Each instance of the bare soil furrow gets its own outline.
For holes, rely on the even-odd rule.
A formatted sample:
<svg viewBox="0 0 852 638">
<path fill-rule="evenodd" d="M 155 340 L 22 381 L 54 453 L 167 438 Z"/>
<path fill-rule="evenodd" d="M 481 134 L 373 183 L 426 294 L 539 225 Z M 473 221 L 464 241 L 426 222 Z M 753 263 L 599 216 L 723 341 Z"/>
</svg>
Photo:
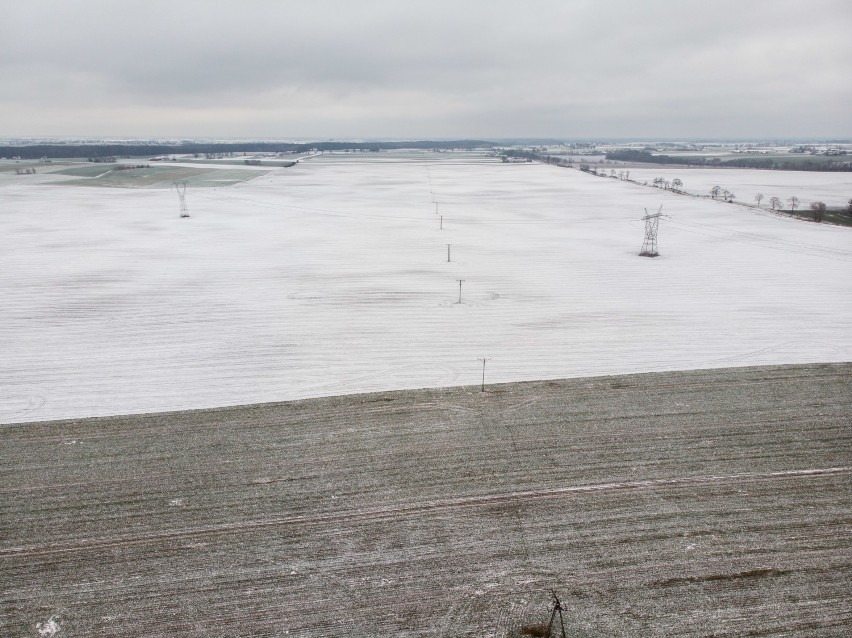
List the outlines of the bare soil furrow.
<svg viewBox="0 0 852 638">
<path fill-rule="evenodd" d="M 247 521 L 198 529 L 188 529 L 166 534 L 111 538 L 83 539 L 73 544 L 35 545 L 0 549 L 0 558 L 11 555 L 28 556 L 62 552 L 72 552 L 177 540 L 187 538 L 238 533 L 253 529 L 293 525 L 327 525 L 349 522 L 394 519 L 446 509 L 469 508 L 509 502 L 622 490 L 655 490 L 713 483 L 739 483 L 777 479 L 787 479 L 813 476 L 847 474 L 852 473 L 852 467 L 838 467 L 801 470 L 791 470 L 763 473 L 748 473 L 726 476 L 704 476 L 588 485 L 542 490 L 521 491 L 432 501 L 407 505 L 359 510 L 312 516 L 299 516 L 266 520 Z"/>
<path fill-rule="evenodd" d="M 798 636 L 838 637 L 850 634 L 852 615 L 852 364 L 817 364 L 589 378 L 491 386 L 486 393 L 470 387 L 391 392 L 209 410 L 11 425 L 0 429 L 0 588 L 4 604 L 0 635 L 35 638 L 51 619 L 59 637 L 307 637 L 384 635 L 506 638 L 547 618 L 550 589 L 560 592 L 573 636 Z"/>
</svg>

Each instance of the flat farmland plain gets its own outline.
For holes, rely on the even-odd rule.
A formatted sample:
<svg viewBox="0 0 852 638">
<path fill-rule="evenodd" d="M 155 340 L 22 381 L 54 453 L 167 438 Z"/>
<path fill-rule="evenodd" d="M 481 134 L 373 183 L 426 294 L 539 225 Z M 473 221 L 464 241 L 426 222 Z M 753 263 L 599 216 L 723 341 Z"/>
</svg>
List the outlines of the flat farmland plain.
<svg viewBox="0 0 852 638">
<path fill-rule="evenodd" d="M 852 436 L 852 363 L 839 363 L 640 374 L 499 385 L 375 393 L 210 410 L 6 425 L 2 430 L 2 534 L 0 548 L 4 610 L 0 623 L 2 636 L 246 636 L 518 636 L 524 627 L 547 621 L 549 589 L 561 595 L 571 636 L 847 636 L 852 626 Z"/>
<path fill-rule="evenodd" d="M 187 190 L 190 219 L 179 219 L 177 194 L 165 188 L 95 188 L 60 184 L 56 174 L 0 174 L 0 423 L 182 410 L 389 390 L 476 384 L 480 375 L 479 357 L 488 357 L 488 381 L 505 382 L 657 371 L 852 360 L 852 230 L 789 219 L 761 211 L 538 164 L 508 164 L 472 153 L 391 152 L 321 155 L 235 185 Z M 658 259 L 640 258 L 645 212 L 661 206 L 666 216 L 660 225 Z M 176 166 L 174 171 L 202 171 L 227 177 L 227 168 Z M 124 170 L 114 179 L 146 181 Z"/>
</svg>

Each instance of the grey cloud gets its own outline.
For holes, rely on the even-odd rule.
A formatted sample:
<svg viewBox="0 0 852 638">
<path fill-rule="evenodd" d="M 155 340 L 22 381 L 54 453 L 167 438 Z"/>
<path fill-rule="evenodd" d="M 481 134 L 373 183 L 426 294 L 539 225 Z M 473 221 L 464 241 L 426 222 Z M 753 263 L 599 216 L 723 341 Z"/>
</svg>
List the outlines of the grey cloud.
<svg viewBox="0 0 852 638">
<path fill-rule="evenodd" d="M 65 125 L 70 118 L 93 133 L 101 121 L 126 130 L 126 135 L 299 135 L 305 130 L 339 136 L 576 135 L 593 128 L 593 135 L 657 135 L 676 128 L 680 135 L 724 134 L 737 135 L 852 135 L 843 104 L 852 98 L 849 76 L 852 49 L 847 36 L 852 10 L 844 0 L 732 2 L 652 1 L 571 2 L 566 0 L 501 1 L 311 1 L 56 2 L 33 0 L 5 5 L 8 18 L 0 28 L 1 135 L 78 133 L 56 128 L 57 118 Z"/>
</svg>

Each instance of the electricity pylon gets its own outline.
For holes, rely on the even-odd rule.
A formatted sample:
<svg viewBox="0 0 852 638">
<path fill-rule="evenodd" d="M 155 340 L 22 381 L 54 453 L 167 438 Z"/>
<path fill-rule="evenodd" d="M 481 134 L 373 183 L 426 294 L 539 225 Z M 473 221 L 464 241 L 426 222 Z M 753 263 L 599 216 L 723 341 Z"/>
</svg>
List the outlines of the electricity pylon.
<svg viewBox="0 0 852 638">
<path fill-rule="evenodd" d="M 645 236 L 640 254 L 640 256 L 655 257 L 659 255 L 657 248 L 657 237 L 659 222 L 661 215 L 662 204 L 656 214 L 651 214 L 645 209 L 646 215 L 642 218 L 645 222 Z"/>
<path fill-rule="evenodd" d="M 182 182 L 174 182 L 175 190 L 176 188 L 180 201 L 180 218 L 187 218 L 190 216 L 188 210 L 185 198 L 185 195 L 187 184 L 186 180 Z"/>
<path fill-rule="evenodd" d="M 554 591 L 551 591 L 554 602 L 553 607 L 547 629 L 544 635 L 548 638 L 550 638 L 552 630 L 555 626 L 555 622 L 557 614 L 558 613 L 561 632 L 561 637 L 566 638 L 563 615 L 562 614 L 562 608 L 561 603 Z"/>
</svg>

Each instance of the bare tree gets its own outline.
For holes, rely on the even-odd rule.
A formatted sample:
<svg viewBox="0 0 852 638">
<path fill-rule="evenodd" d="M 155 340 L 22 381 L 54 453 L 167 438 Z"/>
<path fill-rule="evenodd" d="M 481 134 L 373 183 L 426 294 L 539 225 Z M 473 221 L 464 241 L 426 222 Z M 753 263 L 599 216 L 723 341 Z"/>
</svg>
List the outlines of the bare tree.
<svg viewBox="0 0 852 638">
<path fill-rule="evenodd" d="M 791 211 L 795 211 L 798 206 L 800 201 L 798 197 L 796 196 L 792 196 L 787 200 L 790 205 Z"/>
<path fill-rule="evenodd" d="M 810 203 L 810 207 L 814 214 L 814 221 L 819 222 L 823 221 L 824 215 L 826 211 L 826 203 L 819 201 Z"/>
<path fill-rule="evenodd" d="M 711 188 L 710 192 L 713 199 L 717 199 L 722 190 L 720 186 L 719 185 L 715 185 L 715 186 Z"/>
<path fill-rule="evenodd" d="M 678 178 L 676 178 L 672 181 L 671 185 L 673 190 L 678 191 L 682 188 L 683 184 L 682 180 Z"/>
<path fill-rule="evenodd" d="M 776 196 L 773 196 L 770 200 L 770 205 L 773 210 L 780 210 L 782 204 L 782 200 Z"/>
<path fill-rule="evenodd" d="M 757 203 L 758 207 L 760 207 L 761 202 L 764 197 L 763 193 L 757 193 L 754 197 L 754 198 Z"/>
</svg>

